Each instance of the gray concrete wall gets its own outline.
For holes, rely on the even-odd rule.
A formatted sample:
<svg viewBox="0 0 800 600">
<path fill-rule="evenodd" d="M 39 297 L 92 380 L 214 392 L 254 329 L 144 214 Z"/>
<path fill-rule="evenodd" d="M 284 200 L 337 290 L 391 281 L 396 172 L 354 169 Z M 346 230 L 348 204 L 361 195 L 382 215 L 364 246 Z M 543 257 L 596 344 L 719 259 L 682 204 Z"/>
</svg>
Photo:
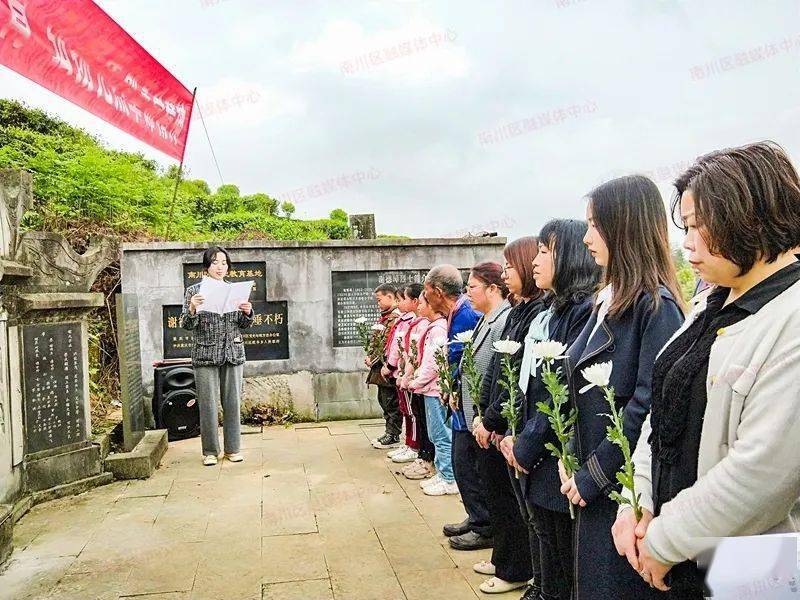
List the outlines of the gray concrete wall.
<svg viewBox="0 0 800 600">
<path fill-rule="evenodd" d="M 331 271 L 426 269 L 438 263 L 450 263 L 460 268 L 468 268 L 481 261 L 500 260 L 505 238 L 476 239 L 368 240 L 341 240 L 318 242 L 251 241 L 224 244 L 234 261 L 266 261 L 267 300 L 288 300 L 290 358 L 286 360 L 248 361 L 244 374 L 250 381 L 244 392 L 259 395 L 259 389 L 283 390 L 290 396 L 295 412 L 307 418 L 367 417 L 380 414 L 373 395 L 364 384 L 363 351 L 358 347 L 337 348 L 333 347 Z M 122 284 L 124 293 L 136 293 L 139 302 L 143 373 L 143 382 L 148 395 L 152 393 L 153 375 L 152 362 L 162 357 L 162 305 L 182 303 L 184 294 L 182 263 L 199 263 L 206 243 L 171 243 L 124 244 L 122 259 Z"/>
</svg>

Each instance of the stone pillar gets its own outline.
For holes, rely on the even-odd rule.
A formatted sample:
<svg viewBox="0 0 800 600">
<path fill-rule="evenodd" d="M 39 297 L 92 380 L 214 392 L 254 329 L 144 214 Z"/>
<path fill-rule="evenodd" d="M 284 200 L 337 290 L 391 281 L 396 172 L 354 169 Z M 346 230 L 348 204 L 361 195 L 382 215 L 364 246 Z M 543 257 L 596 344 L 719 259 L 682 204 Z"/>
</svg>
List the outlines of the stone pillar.
<svg viewBox="0 0 800 600">
<path fill-rule="evenodd" d="M 23 171 L 13 170 L 0 170 L 0 258 L 13 259 L 17 246 L 19 234 L 19 226 L 25 211 L 33 206 L 32 183 L 31 174 Z"/>
<path fill-rule="evenodd" d="M 349 216 L 350 225 L 354 239 L 377 239 L 374 214 L 355 214 Z"/>
</svg>

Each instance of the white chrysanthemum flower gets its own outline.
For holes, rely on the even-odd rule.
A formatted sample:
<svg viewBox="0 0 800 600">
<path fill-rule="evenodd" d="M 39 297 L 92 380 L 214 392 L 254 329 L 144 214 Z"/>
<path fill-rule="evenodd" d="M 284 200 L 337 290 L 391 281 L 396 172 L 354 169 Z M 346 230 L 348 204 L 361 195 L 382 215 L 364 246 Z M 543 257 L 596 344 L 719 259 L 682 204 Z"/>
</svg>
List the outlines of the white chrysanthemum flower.
<svg viewBox="0 0 800 600">
<path fill-rule="evenodd" d="M 470 342 L 473 338 L 474 330 L 467 330 L 469 331 L 460 332 L 454 336 L 454 342 L 466 343 Z"/>
<path fill-rule="evenodd" d="M 363 324 L 367 322 L 369 318 L 365 317 L 360 317 L 356 319 L 355 318 L 355 323 L 358 324 Z"/>
<path fill-rule="evenodd" d="M 429 343 L 433 349 L 439 349 L 447 346 L 447 339 L 444 337 L 437 337 L 431 339 Z"/>
<path fill-rule="evenodd" d="M 609 387 L 610 379 L 613 367 L 613 363 L 610 361 L 602 363 L 594 364 L 580 372 L 588 384 L 580 389 L 579 393 L 583 394 L 594 387 Z"/>
<path fill-rule="evenodd" d="M 493 347 L 494 351 L 505 354 L 512 355 L 516 353 L 520 349 L 522 345 L 518 342 L 511 340 L 499 340 L 494 342 Z"/>
<path fill-rule="evenodd" d="M 562 359 L 567 349 L 566 345 L 555 341 L 546 340 L 533 344 L 532 351 L 535 357 L 539 360 L 549 360 Z"/>
<path fill-rule="evenodd" d="M 383 324 L 377 323 L 373 325 L 372 325 L 371 329 L 375 331 L 383 332 L 386 328 Z"/>
</svg>

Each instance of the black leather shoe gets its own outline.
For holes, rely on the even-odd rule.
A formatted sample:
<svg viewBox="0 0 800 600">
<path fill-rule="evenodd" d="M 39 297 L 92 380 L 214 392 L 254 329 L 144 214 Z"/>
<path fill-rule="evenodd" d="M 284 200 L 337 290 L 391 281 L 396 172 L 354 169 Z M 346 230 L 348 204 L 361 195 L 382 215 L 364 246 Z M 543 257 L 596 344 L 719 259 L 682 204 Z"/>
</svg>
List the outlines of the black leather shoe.
<svg viewBox="0 0 800 600">
<path fill-rule="evenodd" d="M 542 600 L 543 596 L 541 594 L 541 588 L 537 586 L 532 585 L 528 585 L 525 591 L 520 600 Z"/>
<path fill-rule="evenodd" d="M 470 531 L 469 522 L 469 516 L 465 520 L 460 523 L 456 524 L 445 524 L 443 527 L 443 534 L 447 537 L 459 536 L 464 534 Z"/>
<path fill-rule="evenodd" d="M 483 536 L 473 531 L 466 532 L 467 533 L 449 538 L 449 543 L 452 548 L 458 550 L 475 550 L 491 548 L 493 547 L 493 539 L 489 537 Z"/>
</svg>

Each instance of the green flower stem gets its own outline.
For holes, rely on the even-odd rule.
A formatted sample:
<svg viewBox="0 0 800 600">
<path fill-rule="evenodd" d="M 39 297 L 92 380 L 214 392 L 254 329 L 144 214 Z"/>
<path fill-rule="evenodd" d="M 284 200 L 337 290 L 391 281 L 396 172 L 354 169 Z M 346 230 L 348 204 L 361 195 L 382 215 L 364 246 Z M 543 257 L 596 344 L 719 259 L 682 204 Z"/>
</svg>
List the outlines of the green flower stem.
<svg viewBox="0 0 800 600">
<path fill-rule="evenodd" d="M 559 442 L 559 447 L 551 443 L 546 444 L 552 455 L 561 461 L 568 477 L 572 477 L 579 467 L 578 459 L 570 452 L 569 445 L 574 435 L 574 430 L 577 419 L 577 409 L 573 407 L 565 419 L 564 414 L 564 407 L 568 401 L 568 390 L 566 385 L 562 383 L 560 377 L 561 369 L 552 370 L 553 358 L 543 360 L 542 367 L 542 380 L 552 399 L 552 406 L 545 402 L 538 402 L 537 407 L 539 411 L 546 415 Z M 575 509 L 573 503 L 568 501 L 571 519 L 575 519 Z"/>
<path fill-rule="evenodd" d="M 643 515 L 640 503 L 640 495 L 636 493 L 635 484 L 635 469 L 632 458 L 629 441 L 624 433 L 624 426 L 623 407 L 617 408 L 615 401 L 615 393 L 613 387 L 602 386 L 605 398 L 610 408 L 610 414 L 605 415 L 610 419 L 611 423 L 607 428 L 607 439 L 619 447 L 623 455 L 624 463 L 622 468 L 616 476 L 619 483 L 630 492 L 630 499 L 615 491 L 611 491 L 610 498 L 621 504 L 629 504 L 633 509 L 636 520 L 640 521 Z"/>
<path fill-rule="evenodd" d="M 478 371 L 475 363 L 474 352 L 474 340 L 470 340 L 464 344 L 463 363 L 462 363 L 464 378 L 471 397 L 476 407 L 478 417 L 482 419 L 482 413 L 479 401 L 482 382 L 482 376 Z"/>
<path fill-rule="evenodd" d="M 517 383 L 519 380 L 519 367 L 512 365 L 510 355 L 505 354 L 501 361 L 503 376 L 497 383 L 508 392 L 508 398 L 506 402 L 502 403 L 502 409 L 501 414 L 507 421 L 511 430 L 512 441 L 516 441 L 516 434 L 519 421 L 519 412 L 517 404 Z M 519 479 L 519 470 L 515 468 L 515 474 L 517 479 Z"/>
</svg>

